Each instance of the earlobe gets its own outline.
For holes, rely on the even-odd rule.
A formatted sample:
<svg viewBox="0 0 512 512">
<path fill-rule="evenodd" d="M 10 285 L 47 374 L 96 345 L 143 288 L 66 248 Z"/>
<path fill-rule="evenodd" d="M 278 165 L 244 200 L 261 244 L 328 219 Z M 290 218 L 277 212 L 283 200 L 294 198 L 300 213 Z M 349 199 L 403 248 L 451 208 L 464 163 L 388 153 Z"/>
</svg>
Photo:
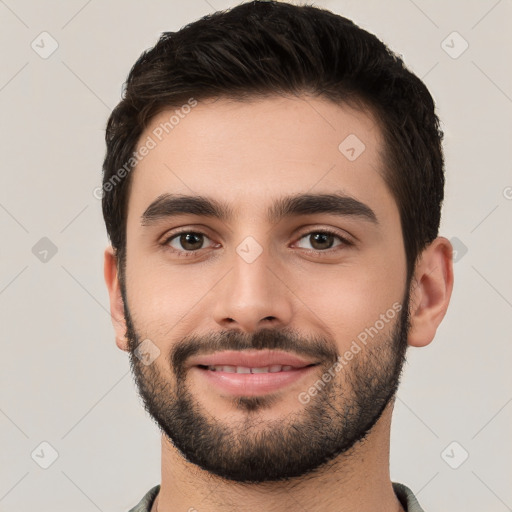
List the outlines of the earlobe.
<svg viewBox="0 0 512 512">
<path fill-rule="evenodd" d="M 433 339 L 437 329 L 446 313 L 451 296 L 453 285 L 453 259 L 452 255 L 453 249 L 449 240 L 443 237 L 438 237 L 423 251 L 417 263 L 411 286 L 410 315 L 410 328 L 408 336 L 408 342 L 410 346 L 422 347 L 428 345 Z"/>
<path fill-rule="evenodd" d="M 115 332 L 116 342 L 117 346 L 122 350 L 129 351 L 128 342 L 125 336 L 126 330 L 126 323 L 124 313 L 124 308 L 118 276 L 118 262 L 112 246 L 109 245 L 105 250 L 104 255 L 104 277 L 108 290 L 110 301 L 111 318 Z"/>
</svg>

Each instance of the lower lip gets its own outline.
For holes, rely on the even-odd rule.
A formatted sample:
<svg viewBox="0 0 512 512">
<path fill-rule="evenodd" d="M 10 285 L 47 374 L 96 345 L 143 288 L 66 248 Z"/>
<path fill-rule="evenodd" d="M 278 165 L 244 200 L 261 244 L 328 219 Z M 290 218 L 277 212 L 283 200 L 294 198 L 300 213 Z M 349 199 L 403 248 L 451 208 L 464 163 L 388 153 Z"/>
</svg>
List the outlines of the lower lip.
<svg viewBox="0 0 512 512">
<path fill-rule="evenodd" d="M 277 391 L 301 379 L 313 372 L 317 365 L 286 371 L 263 373 L 231 373 L 220 371 L 214 371 L 193 366 L 192 370 L 197 372 L 211 384 L 218 389 L 233 395 L 254 396 Z"/>
</svg>

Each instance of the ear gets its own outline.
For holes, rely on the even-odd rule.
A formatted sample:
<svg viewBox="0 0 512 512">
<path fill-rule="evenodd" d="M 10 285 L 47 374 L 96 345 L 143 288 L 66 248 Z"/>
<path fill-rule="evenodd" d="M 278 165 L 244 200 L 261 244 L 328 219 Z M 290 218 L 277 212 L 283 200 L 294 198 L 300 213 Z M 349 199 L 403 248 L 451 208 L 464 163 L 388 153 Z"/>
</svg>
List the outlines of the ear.
<svg viewBox="0 0 512 512">
<path fill-rule="evenodd" d="M 422 347 L 428 345 L 434 338 L 437 328 L 444 317 L 448 307 L 453 287 L 453 249 L 451 243 L 445 237 L 438 237 L 423 251 L 416 265 L 411 285 L 410 316 L 410 328 L 407 341 L 410 346 Z"/>
<path fill-rule="evenodd" d="M 104 276 L 110 299 L 110 303 L 111 319 L 114 327 L 116 338 L 116 345 L 122 350 L 129 351 L 128 345 L 128 341 L 125 336 L 126 330 L 126 323 L 124 313 L 123 301 L 118 277 L 117 258 L 113 250 L 112 246 L 108 246 L 105 250 L 104 257 Z"/>
</svg>

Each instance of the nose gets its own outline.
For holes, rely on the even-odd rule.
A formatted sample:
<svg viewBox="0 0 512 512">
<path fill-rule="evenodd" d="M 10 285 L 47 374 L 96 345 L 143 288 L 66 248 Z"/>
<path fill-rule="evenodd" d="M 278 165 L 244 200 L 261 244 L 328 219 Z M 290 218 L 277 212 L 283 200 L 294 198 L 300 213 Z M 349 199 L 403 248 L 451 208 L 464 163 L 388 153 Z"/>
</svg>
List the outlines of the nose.
<svg viewBox="0 0 512 512">
<path fill-rule="evenodd" d="M 278 271 L 275 264 L 271 262 L 265 250 L 254 261 L 249 262 L 234 251 L 232 268 L 219 284 L 214 311 L 215 322 L 223 328 L 234 328 L 248 332 L 254 332 L 263 328 L 281 328 L 287 326 L 291 321 L 293 313 L 293 295 L 282 271 Z"/>
</svg>

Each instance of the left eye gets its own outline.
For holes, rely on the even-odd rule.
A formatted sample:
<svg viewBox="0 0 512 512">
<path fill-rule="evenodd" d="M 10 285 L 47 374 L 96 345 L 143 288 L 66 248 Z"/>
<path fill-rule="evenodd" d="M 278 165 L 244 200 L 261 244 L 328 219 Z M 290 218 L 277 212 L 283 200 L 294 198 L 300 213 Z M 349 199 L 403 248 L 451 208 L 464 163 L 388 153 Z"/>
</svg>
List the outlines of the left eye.
<svg viewBox="0 0 512 512">
<path fill-rule="evenodd" d="M 335 233 L 327 231 L 313 231 L 302 236 L 299 240 L 308 239 L 312 240 L 311 245 L 315 245 L 311 249 L 316 250 L 324 251 L 333 248 L 333 239 L 337 238 L 341 242 L 337 245 L 351 245 L 348 241 L 339 235 Z M 309 249 L 308 246 L 304 248 Z"/>
</svg>

